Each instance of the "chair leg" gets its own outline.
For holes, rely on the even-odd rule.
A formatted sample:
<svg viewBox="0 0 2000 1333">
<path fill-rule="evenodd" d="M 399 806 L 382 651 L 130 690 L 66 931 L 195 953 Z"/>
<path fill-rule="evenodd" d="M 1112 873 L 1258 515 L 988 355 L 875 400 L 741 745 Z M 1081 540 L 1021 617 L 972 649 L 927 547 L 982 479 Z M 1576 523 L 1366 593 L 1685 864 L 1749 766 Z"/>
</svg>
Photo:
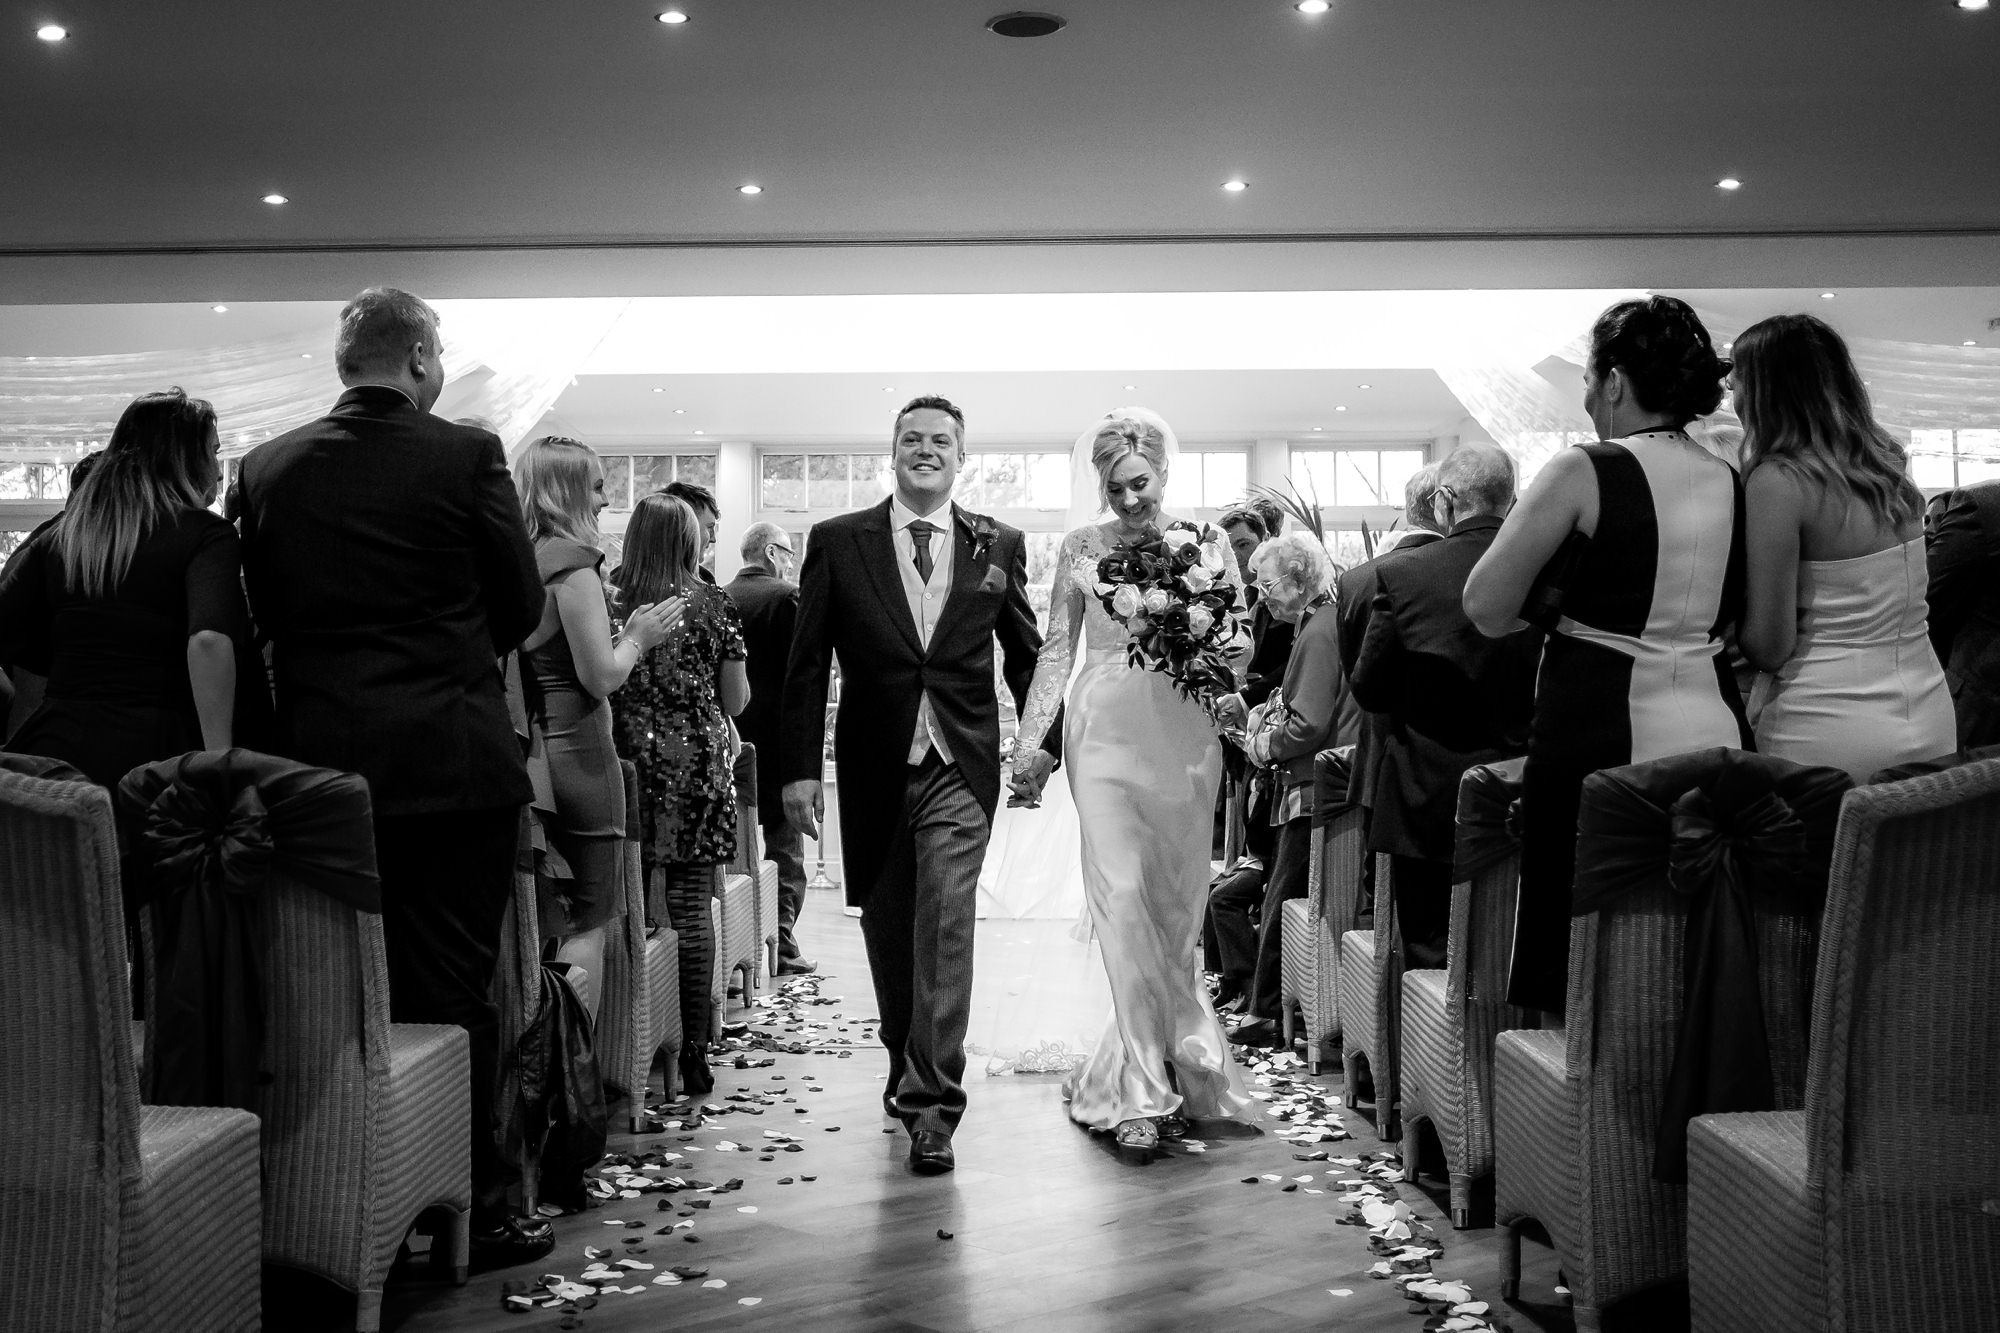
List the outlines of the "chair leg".
<svg viewBox="0 0 2000 1333">
<path fill-rule="evenodd" d="M 1296 1032 L 1295 1007 L 1290 1001 L 1282 1001 L 1280 1020 L 1282 1047 L 1284 1051 L 1292 1050 Z"/>
<path fill-rule="evenodd" d="M 1419 1127 L 1428 1121 L 1424 1116 L 1406 1114 L 1402 1124 L 1403 1136 L 1397 1147 L 1399 1161 L 1405 1181 L 1413 1184 L 1417 1182 L 1421 1160 Z"/>
<path fill-rule="evenodd" d="M 370 1289 L 363 1289 L 357 1293 L 356 1302 L 355 1333 L 379 1333 L 381 1322 L 381 1312 L 383 1292 L 380 1286 Z"/>
<path fill-rule="evenodd" d="M 1497 1263 L 1500 1294 L 1502 1299 L 1513 1300 L 1519 1295 L 1521 1263 L 1521 1243 L 1520 1230 L 1522 1218 L 1501 1222 L 1499 1226 L 1500 1246 Z"/>
<path fill-rule="evenodd" d="M 469 1277 L 471 1211 L 467 1208 L 453 1211 L 451 1225 L 451 1246 L 452 1280 L 455 1285 L 465 1286 Z"/>
<path fill-rule="evenodd" d="M 1459 1231 L 1471 1227 L 1471 1213 L 1470 1202 L 1472 1186 L 1471 1177 L 1459 1171 L 1453 1170 L 1448 1172 L 1450 1213 L 1452 1226 Z"/>
<path fill-rule="evenodd" d="M 1353 1050 L 1343 1050 L 1342 1057 L 1344 1087 L 1343 1100 L 1348 1109 L 1356 1109 L 1359 1104 L 1356 1094 L 1358 1084 L 1360 1060 L 1360 1052 Z"/>
</svg>

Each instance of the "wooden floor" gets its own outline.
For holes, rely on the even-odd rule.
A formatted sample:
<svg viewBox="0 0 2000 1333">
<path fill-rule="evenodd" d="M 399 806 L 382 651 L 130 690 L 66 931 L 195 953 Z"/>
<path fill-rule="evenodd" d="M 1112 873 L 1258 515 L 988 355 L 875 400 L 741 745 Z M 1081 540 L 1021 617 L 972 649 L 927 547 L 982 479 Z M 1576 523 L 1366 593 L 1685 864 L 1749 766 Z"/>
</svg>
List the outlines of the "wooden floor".
<svg viewBox="0 0 2000 1333">
<path fill-rule="evenodd" d="M 1209 1149 L 1130 1166 L 1066 1119 L 1054 1076 L 981 1077 L 974 1061 L 969 1112 L 956 1138 L 957 1172 L 929 1179 L 908 1173 L 904 1132 L 885 1133 L 878 1102 L 887 1061 L 878 1046 L 864 1041 L 849 1057 L 779 1054 L 770 1068 L 718 1070 L 713 1104 L 732 1106 L 729 1095 L 769 1094 L 761 1115 L 722 1114 L 693 1132 L 613 1137 L 613 1151 L 673 1149 L 687 1153 L 687 1176 L 745 1182 L 701 1210 L 686 1209 L 687 1194 L 624 1199 L 556 1222 L 556 1253 L 523 1269 L 477 1275 L 463 1289 L 432 1281 L 424 1268 L 392 1282 L 385 1305 L 385 1329 L 517 1330 L 565 1328 L 558 1310 L 504 1311 L 503 1282 L 582 1272 L 586 1247 L 605 1247 L 656 1266 L 638 1274 L 642 1293 L 604 1295 L 566 1327 L 608 1331 L 710 1328 L 945 1333 L 990 1330 L 1093 1333 L 1184 1329 L 1422 1331 L 1425 1317 L 1388 1282 L 1371 1278 L 1367 1231 L 1334 1221 L 1345 1210 L 1325 1192 L 1327 1163 L 1301 1163 L 1273 1133 L 1200 1127 Z M 1570 1329 L 1548 1248 L 1527 1243 L 1522 1304 L 1498 1302 L 1489 1192 L 1483 1228 L 1454 1233 L 1442 1215 L 1442 1182 L 1393 1186 L 1446 1247 L 1436 1275 L 1468 1282 L 1515 1331 Z M 813 1013 L 858 1041 L 874 1011 L 857 923 L 841 914 L 833 894 L 812 894 L 799 932 L 807 953 L 821 961 L 822 995 L 845 998 Z M 266 1328 L 290 1331 L 351 1328 L 352 1299 L 317 1280 L 273 1270 L 266 1275 Z M 1645 1301 L 1613 1314 L 1614 1331 L 1685 1328 L 1685 1299 Z M 718 1153 L 718 1142 L 761 1143 L 766 1129 L 798 1136 L 803 1153 Z M 1379 1147 L 1361 1113 L 1346 1112 L 1353 1141 L 1322 1146 L 1343 1157 Z M 660 1287 L 649 1280 L 677 1264 L 707 1268 L 707 1278 Z M 1019 976 L 981 950 L 982 977 Z M 1263 1176 L 1315 1178 L 1290 1194 Z M 655 1235 L 687 1212 L 692 1231 Z"/>
</svg>

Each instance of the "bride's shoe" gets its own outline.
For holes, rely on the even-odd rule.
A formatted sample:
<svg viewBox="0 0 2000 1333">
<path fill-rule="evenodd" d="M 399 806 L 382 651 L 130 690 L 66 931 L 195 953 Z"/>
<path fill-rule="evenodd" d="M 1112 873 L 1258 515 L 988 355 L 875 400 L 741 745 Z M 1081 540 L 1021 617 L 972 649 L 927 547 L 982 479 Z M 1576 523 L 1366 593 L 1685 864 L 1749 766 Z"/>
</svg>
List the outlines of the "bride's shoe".
<svg viewBox="0 0 2000 1333">
<path fill-rule="evenodd" d="M 1150 1156 L 1159 1147 L 1159 1134 L 1154 1121 L 1146 1118 L 1137 1118 L 1118 1123 L 1115 1132 L 1115 1139 L 1121 1157 L 1142 1162 L 1149 1160 Z"/>
<path fill-rule="evenodd" d="M 1177 1112 L 1158 1117 L 1155 1122 L 1157 1138 L 1164 1140 L 1180 1140 L 1187 1136 L 1189 1125 L 1185 1117 Z"/>
</svg>

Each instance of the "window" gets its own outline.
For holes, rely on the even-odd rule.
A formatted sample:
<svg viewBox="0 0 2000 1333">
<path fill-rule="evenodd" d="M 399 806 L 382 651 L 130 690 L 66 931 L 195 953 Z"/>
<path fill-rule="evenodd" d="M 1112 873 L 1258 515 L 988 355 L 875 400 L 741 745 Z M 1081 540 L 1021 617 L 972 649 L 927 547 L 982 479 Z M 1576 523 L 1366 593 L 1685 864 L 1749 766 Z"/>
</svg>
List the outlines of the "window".
<svg viewBox="0 0 2000 1333">
<path fill-rule="evenodd" d="M 759 509 L 792 512 L 839 512 L 873 505 L 889 495 L 893 486 L 892 462 L 887 454 L 830 452 L 770 453 L 760 455 Z M 972 453 L 961 468 L 952 496 L 959 504 L 978 511 L 1039 510 L 1060 513 L 1069 506 L 1068 454 L 1052 452 Z"/>
<path fill-rule="evenodd" d="M 1918 429 L 1911 432 L 1909 475 L 1919 488 L 1930 491 L 1944 490 L 2000 477 L 2000 429 Z"/>
<path fill-rule="evenodd" d="M 58 500 L 67 498 L 69 465 L 51 462 L 37 463 L 18 463 L 0 463 L 0 500 Z"/>
<path fill-rule="evenodd" d="M 1421 448 L 1389 448 L 1385 449 L 1353 449 L 1293 450 L 1291 454 L 1291 480 L 1308 502 L 1345 507 L 1402 507 L 1405 487 L 1410 477 L 1425 465 L 1425 451 Z"/>
<path fill-rule="evenodd" d="M 677 455 L 608 455 L 602 457 L 608 506 L 614 512 L 630 512 L 637 499 L 677 481 L 715 488 L 717 460 L 714 454 L 681 454 Z"/>
<path fill-rule="evenodd" d="M 1240 452 L 1210 452 L 1206 453 L 1182 453 L 1170 473 L 1168 480 L 1167 508 L 1177 511 L 1226 508 L 1247 493 L 1247 454 Z"/>
</svg>

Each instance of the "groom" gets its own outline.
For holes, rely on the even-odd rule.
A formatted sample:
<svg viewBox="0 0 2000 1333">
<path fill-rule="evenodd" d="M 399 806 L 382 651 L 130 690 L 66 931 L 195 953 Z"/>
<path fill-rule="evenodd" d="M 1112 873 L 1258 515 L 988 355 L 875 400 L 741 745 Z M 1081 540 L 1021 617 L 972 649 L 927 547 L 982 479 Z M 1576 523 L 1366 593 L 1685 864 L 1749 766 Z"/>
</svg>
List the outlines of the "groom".
<svg viewBox="0 0 2000 1333">
<path fill-rule="evenodd" d="M 969 1020 L 977 882 L 1001 785 L 993 645 L 998 638 L 1007 686 L 1021 706 L 1031 682 L 1041 640 L 1026 592 L 1026 550 L 1021 532 L 949 503 L 965 455 L 963 414 L 943 397 L 919 397 L 898 414 L 893 441 L 894 494 L 878 506 L 817 523 L 810 532 L 784 695 L 781 732 L 785 809 L 794 826 L 817 838 L 823 817 L 822 748 L 830 660 L 838 656 L 843 684 L 835 740 L 847 900 L 858 907 L 890 1065 L 883 1107 L 911 1131 L 910 1164 L 921 1175 L 953 1169 L 951 1137 L 965 1107 L 963 1044 Z"/>
</svg>

